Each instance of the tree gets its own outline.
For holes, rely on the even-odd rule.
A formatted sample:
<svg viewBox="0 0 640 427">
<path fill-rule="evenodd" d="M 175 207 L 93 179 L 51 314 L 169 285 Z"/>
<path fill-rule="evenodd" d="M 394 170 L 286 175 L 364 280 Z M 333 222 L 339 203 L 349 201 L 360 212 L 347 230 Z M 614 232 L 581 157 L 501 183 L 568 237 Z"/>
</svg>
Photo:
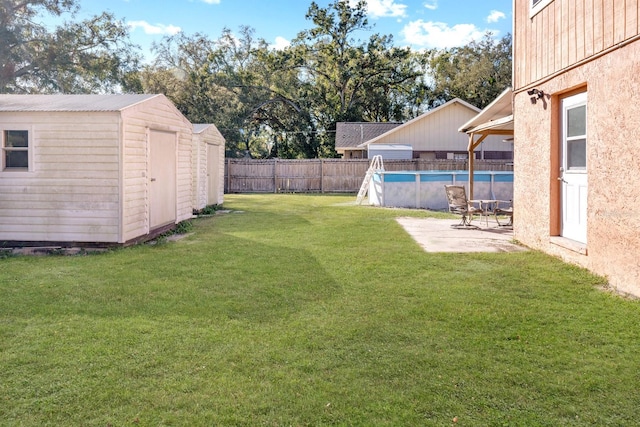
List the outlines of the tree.
<svg viewBox="0 0 640 427">
<path fill-rule="evenodd" d="M 337 121 L 402 121 L 418 116 L 427 108 L 436 107 L 449 94 L 444 87 L 432 87 L 430 66 L 436 63 L 433 52 L 415 52 L 407 48 L 394 48 L 392 37 L 372 33 L 363 42 L 356 37 L 370 32 L 364 0 L 355 5 L 345 0 L 336 0 L 325 9 L 312 2 L 306 16 L 314 24 L 311 28 L 300 32 L 289 48 L 280 51 L 271 49 L 263 39 L 256 38 L 251 28 L 242 27 L 237 35 L 225 28 L 218 40 L 211 40 L 200 34 L 189 36 L 181 33 L 164 39 L 162 43 L 154 46 L 157 57 L 155 62 L 140 73 L 146 91 L 165 93 L 192 122 L 210 122 L 216 124 L 227 140 L 227 155 L 260 157 L 307 158 L 335 156 L 335 130 Z M 443 70 L 449 70 L 447 62 L 442 60 Z"/>
<path fill-rule="evenodd" d="M 130 43 L 128 37 L 128 27 L 111 14 L 105 13 L 80 22 L 67 22 L 51 31 L 35 20 L 42 12 L 58 17 L 77 12 L 78 6 L 77 0 L 0 0 L 0 89 L 1 93 L 50 93 L 54 92 L 73 93 L 136 91 L 140 89 L 135 74 L 139 59 L 135 46 Z"/>
<path fill-rule="evenodd" d="M 463 99 L 480 108 L 484 108 L 491 102 L 507 87 L 511 85 L 512 43 L 510 33 L 496 42 L 491 33 L 487 33 L 479 42 L 472 42 L 465 46 L 432 52 L 430 60 L 435 94 L 444 102 L 457 97 Z"/>
<path fill-rule="evenodd" d="M 294 87 L 298 82 L 293 73 L 275 69 L 274 57 L 264 40 L 255 38 L 253 28 L 241 27 L 237 35 L 225 28 L 218 40 L 211 40 L 200 34 L 190 36 L 182 34 L 165 38 L 160 44 L 153 46 L 157 56 L 153 65 L 144 69 L 142 74 L 145 90 L 165 93 L 192 122 L 214 122 L 227 141 L 227 155 L 233 157 L 249 155 L 253 157 L 264 157 L 270 155 L 268 147 L 272 145 L 271 155 L 283 157 L 313 157 L 317 154 L 307 126 L 299 123 L 309 123 L 305 110 L 295 98 L 298 90 Z"/>
<path fill-rule="evenodd" d="M 344 0 L 336 0 L 326 8 L 321 8 L 313 1 L 305 17 L 315 24 L 311 29 L 302 31 L 293 42 L 290 49 L 281 54 L 283 66 L 297 69 L 302 86 L 303 96 L 309 103 L 309 113 L 316 127 L 328 131 L 322 138 L 320 153 L 324 155 L 335 155 L 335 138 L 333 133 L 337 121 L 384 121 L 405 119 L 408 111 L 406 103 L 415 87 L 422 85 L 422 70 L 416 61 L 419 57 L 413 54 L 409 48 L 394 47 L 392 36 L 371 35 L 366 41 L 360 41 L 356 36 L 371 30 L 366 17 L 366 3 L 362 0 L 354 5 Z"/>
</svg>

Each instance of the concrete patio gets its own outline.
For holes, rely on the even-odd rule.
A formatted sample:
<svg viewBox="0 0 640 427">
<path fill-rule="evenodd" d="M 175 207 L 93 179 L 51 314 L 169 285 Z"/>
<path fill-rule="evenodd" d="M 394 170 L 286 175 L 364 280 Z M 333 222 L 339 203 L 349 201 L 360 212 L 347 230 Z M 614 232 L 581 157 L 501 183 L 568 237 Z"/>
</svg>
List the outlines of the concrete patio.
<svg viewBox="0 0 640 427">
<path fill-rule="evenodd" d="M 511 227 L 501 227 L 493 220 L 489 219 L 487 224 L 484 219 L 476 222 L 477 228 L 460 229 L 451 227 L 460 221 L 454 218 L 449 219 L 421 218 L 399 217 L 397 221 L 426 252 L 454 252 L 461 253 L 484 252 L 513 252 L 524 251 L 528 249 L 513 242 L 513 231 Z"/>
</svg>

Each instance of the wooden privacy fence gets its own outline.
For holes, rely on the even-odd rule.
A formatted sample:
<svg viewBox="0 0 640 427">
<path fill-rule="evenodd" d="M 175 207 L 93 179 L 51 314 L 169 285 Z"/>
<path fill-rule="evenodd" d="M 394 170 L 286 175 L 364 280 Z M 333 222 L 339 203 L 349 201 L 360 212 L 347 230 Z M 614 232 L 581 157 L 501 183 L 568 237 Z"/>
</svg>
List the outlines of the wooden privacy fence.
<svg viewBox="0 0 640 427">
<path fill-rule="evenodd" d="M 225 163 L 225 193 L 285 193 L 289 192 L 312 193 L 357 193 L 362 183 L 369 165 L 369 159 L 346 160 L 340 159 L 314 159 L 294 160 L 272 159 L 265 160 L 243 159 L 227 159 Z M 385 171 L 468 170 L 467 160 L 430 160 L 412 159 L 410 160 L 384 160 Z M 510 161 L 475 160 L 474 165 L 476 170 L 512 171 L 513 167 Z"/>
</svg>

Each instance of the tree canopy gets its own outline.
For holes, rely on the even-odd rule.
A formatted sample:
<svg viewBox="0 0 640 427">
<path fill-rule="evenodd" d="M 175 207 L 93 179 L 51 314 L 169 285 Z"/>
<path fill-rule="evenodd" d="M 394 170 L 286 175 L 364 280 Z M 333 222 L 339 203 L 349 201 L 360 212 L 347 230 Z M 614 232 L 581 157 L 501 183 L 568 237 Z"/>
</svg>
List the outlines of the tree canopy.
<svg viewBox="0 0 640 427">
<path fill-rule="evenodd" d="M 340 121 L 385 121 L 406 119 L 409 112 L 406 107 L 409 103 L 407 98 L 415 87 L 423 88 L 424 72 L 420 66 L 421 56 L 407 48 L 394 47 L 392 36 L 382 36 L 374 34 L 364 41 L 357 39 L 358 35 L 370 29 L 366 15 L 366 5 L 363 0 L 352 6 L 346 1 L 335 1 L 323 10 L 313 1 L 306 16 L 314 25 L 311 29 L 302 31 L 287 50 L 277 53 L 283 70 L 296 70 L 304 96 L 308 100 L 306 106 L 309 116 L 317 127 L 330 132 L 324 134 L 320 144 L 326 155 L 332 154 L 336 136 L 329 131 L 335 131 L 335 124 Z"/>
<path fill-rule="evenodd" d="M 138 48 L 131 43 L 127 25 L 107 12 L 83 21 L 73 21 L 80 0 L 0 0 L 0 93 L 95 93 L 128 92 L 163 93 L 194 123 L 214 123 L 227 139 L 227 156 L 306 158 L 335 156 L 335 123 L 342 121 L 406 121 L 455 97 L 459 97 L 481 108 L 491 102 L 511 81 L 511 35 L 497 40 L 489 33 L 480 41 L 452 49 L 419 51 L 396 46 L 392 36 L 376 34 L 368 21 L 365 1 L 335 0 L 324 8 L 312 1 L 305 16 L 311 25 L 300 32 L 287 49 L 273 49 L 249 27 L 240 27 L 236 33 L 225 27 L 217 39 L 198 33 L 169 36 L 153 46 L 154 59 L 142 66 Z M 37 17 L 44 15 L 72 18 L 52 29 L 38 23 Z"/>
<path fill-rule="evenodd" d="M 165 82 L 163 89 L 176 89 L 168 95 L 191 120 L 210 120 L 217 124 L 227 139 L 228 155 L 239 155 L 291 157 L 335 157 L 335 130 L 337 121 L 396 121 L 414 117 L 422 111 L 429 90 L 426 71 L 429 55 L 394 46 L 392 37 L 373 34 L 363 41 L 357 37 L 371 30 L 366 17 L 365 1 L 351 6 L 349 2 L 337 0 L 324 9 L 312 1 L 306 16 L 313 26 L 300 32 L 287 49 L 271 50 L 264 40 L 255 38 L 253 30 L 244 27 L 237 36 L 226 28 L 218 40 L 209 40 L 203 35 L 166 37 L 155 49 L 159 60 L 143 72 L 144 89 L 159 88 L 156 84 L 159 78 Z M 199 52 L 191 46 L 202 46 Z M 205 59 L 202 50 L 209 51 Z"/>
<path fill-rule="evenodd" d="M 111 14 L 106 12 L 86 20 L 75 22 L 66 21 L 52 30 L 34 19 L 37 15 L 48 14 L 61 18 L 68 15 L 73 16 L 78 8 L 77 0 L 0 0 L 0 93 L 91 93 L 141 89 L 129 77 L 137 68 L 140 55 L 128 40 L 128 27 Z"/>
<path fill-rule="evenodd" d="M 472 42 L 465 46 L 431 52 L 430 58 L 430 68 L 434 83 L 434 92 L 439 98 L 446 100 L 458 97 L 482 109 L 496 98 L 505 88 L 511 85 L 512 43 L 510 34 L 495 42 L 491 34 L 487 33 L 482 40 Z"/>
</svg>

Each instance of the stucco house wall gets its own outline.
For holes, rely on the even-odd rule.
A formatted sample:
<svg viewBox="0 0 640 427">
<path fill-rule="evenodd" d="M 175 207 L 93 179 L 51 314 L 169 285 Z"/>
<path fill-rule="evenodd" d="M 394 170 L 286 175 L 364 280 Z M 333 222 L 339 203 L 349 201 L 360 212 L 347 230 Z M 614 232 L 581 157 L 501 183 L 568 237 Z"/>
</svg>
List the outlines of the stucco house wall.
<svg viewBox="0 0 640 427">
<path fill-rule="evenodd" d="M 608 43 L 590 33 L 581 33 L 577 38 L 590 39 L 588 52 L 583 49 L 577 54 L 562 55 L 540 62 L 545 67 L 536 66 L 536 55 L 529 61 L 521 56 L 547 50 L 544 40 L 535 33 L 537 22 L 557 10 L 563 11 L 568 2 L 559 0 L 550 3 L 549 8 L 531 19 L 529 15 L 529 1 L 517 0 L 515 4 L 514 71 L 514 131 L 515 139 L 514 178 L 515 238 L 527 245 L 585 267 L 608 278 L 611 285 L 619 291 L 640 296 L 640 214 L 636 207 L 640 204 L 640 159 L 637 155 L 640 109 L 636 108 L 640 100 L 640 44 L 637 24 L 627 38 L 622 31 L 618 44 L 614 40 L 615 21 L 605 21 L 596 25 L 610 30 L 611 39 Z M 587 92 L 587 240 L 586 245 L 576 244 L 561 237 L 560 105 L 563 98 L 579 92 Z M 528 91 L 534 88 L 545 94 L 534 103 Z M 564 29 L 563 23 L 556 23 L 557 28 Z M 590 31 L 583 26 L 579 31 Z M 625 4 L 616 0 L 616 6 Z"/>
</svg>

